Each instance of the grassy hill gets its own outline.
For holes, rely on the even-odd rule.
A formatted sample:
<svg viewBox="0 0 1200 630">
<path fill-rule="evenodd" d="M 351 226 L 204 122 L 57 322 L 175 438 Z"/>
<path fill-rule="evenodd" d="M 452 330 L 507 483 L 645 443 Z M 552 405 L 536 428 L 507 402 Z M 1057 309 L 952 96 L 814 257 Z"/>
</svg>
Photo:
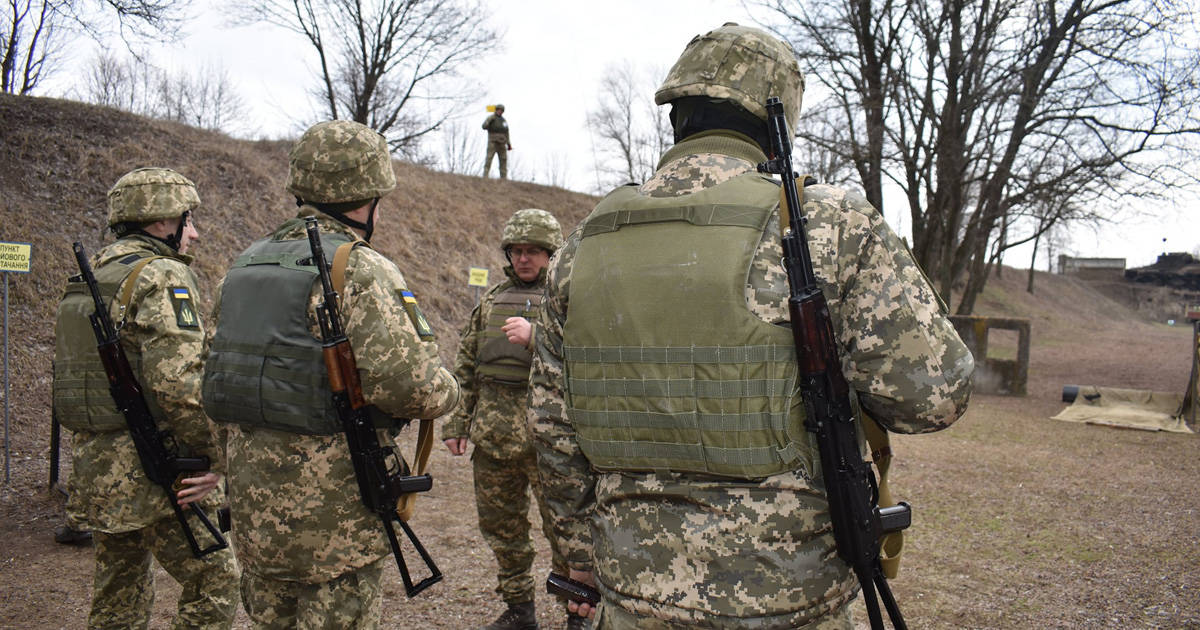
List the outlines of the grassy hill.
<svg viewBox="0 0 1200 630">
<path fill-rule="evenodd" d="M 284 190 L 290 141 L 242 141 L 217 133 L 70 101 L 0 95 L 0 240 L 33 243 L 33 271 L 10 276 L 10 341 L 15 445 L 29 446 L 28 434 L 42 435 L 47 425 L 55 308 L 66 276 L 76 272 L 69 243 L 80 239 L 90 253 L 112 238 L 106 231 L 106 192 L 122 174 L 140 166 L 165 166 L 176 170 L 195 181 L 203 204 L 196 214 L 201 240 L 193 247 L 202 295 L 206 300 L 238 252 L 295 212 L 294 200 Z M 539 185 L 441 173 L 396 161 L 397 190 L 382 200 L 373 246 L 398 263 L 438 335 L 442 358 L 449 363 L 456 349 L 457 332 L 474 305 L 476 289 L 466 286 L 468 267 L 488 267 L 495 282 L 505 262 L 498 246 L 501 227 L 514 210 L 535 207 L 552 211 L 568 231 L 590 211 L 596 200 L 589 196 Z"/>
</svg>

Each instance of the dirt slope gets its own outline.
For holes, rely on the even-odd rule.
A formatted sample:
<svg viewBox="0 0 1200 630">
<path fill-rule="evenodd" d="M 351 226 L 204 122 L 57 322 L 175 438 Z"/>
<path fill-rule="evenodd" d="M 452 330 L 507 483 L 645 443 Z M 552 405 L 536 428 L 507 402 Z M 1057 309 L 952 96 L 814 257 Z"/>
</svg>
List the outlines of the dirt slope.
<svg viewBox="0 0 1200 630">
<path fill-rule="evenodd" d="M 943 433 L 895 438 L 894 490 L 916 509 L 899 578 L 892 584 L 912 628 L 1200 628 L 1200 546 L 1194 544 L 1198 514 L 1190 481 L 1200 477 L 1196 435 L 1166 435 L 1053 422 L 1062 385 L 1071 383 L 1181 390 L 1188 373 L 1188 329 L 1144 322 L 1138 314 L 1071 278 L 1038 274 L 1035 295 L 1024 292 L 1025 273 L 1007 268 L 980 299 L 979 314 L 1031 318 L 1033 339 L 1028 397 L 976 396 L 965 418 Z M 91 549 L 55 545 L 49 532 L 61 519 L 61 498 L 45 489 L 52 312 L 68 267 L 70 241 L 81 238 L 91 250 L 102 241 L 104 192 L 119 175 L 136 165 L 157 164 L 176 168 L 196 181 L 205 204 L 199 219 L 204 239 L 198 247 L 202 290 L 211 288 L 235 253 L 290 213 L 283 187 L 288 142 L 242 142 L 216 134 L 67 102 L 0 95 L 0 240 L 34 243 L 34 274 L 12 277 L 13 480 L 0 494 L 0 628 L 83 628 L 90 595 Z M 384 219 L 376 244 L 404 269 L 440 335 L 442 354 L 448 362 L 474 296 L 465 283 L 467 266 L 501 267 L 495 239 L 503 220 L 518 207 L 541 207 L 554 211 L 567 226 L 574 225 L 595 201 L 589 197 L 540 186 L 442 174 L 397 163 L 402 188 L 383 201 Z M 435 489 L 422 499 L 414 526 L 441 565 L 447 579 L 413 601 L 405 598 L 394 568 L 386 574 L 384 627 L 468 629 L 487 622 L 500 610 L 492 590 L 495 563 L 477 531 L 469 462 L 438 449 L 434 456 Z M 160 570 L 153 628 L 167 628 L 178 587 Z M 545 628 L 562 628 L 562 618 L 544 595 L 538 595 L 539 616 Z M 536 575 L 548 570 L 546 543 L 539 535 Z M 248 627 L 243 613 L 236 627 Z"/>
</svg>

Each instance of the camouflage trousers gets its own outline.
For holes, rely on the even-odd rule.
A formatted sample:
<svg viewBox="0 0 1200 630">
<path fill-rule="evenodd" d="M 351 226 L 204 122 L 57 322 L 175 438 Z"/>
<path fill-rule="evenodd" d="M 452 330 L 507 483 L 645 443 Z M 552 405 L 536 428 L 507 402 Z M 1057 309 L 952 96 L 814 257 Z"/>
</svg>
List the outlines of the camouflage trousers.
<svg viewBox="0 0 1200 630">
<path fill-rule="evenodd" d="M 498 157 L 499 178 L 503 179 L 507 179 L 507 144 L 503 141 L 488 141 L 486 155 L 485 166 L 483 176 L 487 177 L 489 173 L 493 157 L 494 156 Z"/>
<path fill-rule="evenodd" d="M 238 602 L 238 568 L 232 550 L 224 549 L 198 559 L 193 556 L 177 521 L 172 516 L 135 531 L 114 534 L 93 531 L 96 562 L 92 605 L 88 620 L 88 628 L 121 629 L 148 628 L 154 597 L 154 580 L 152 570 L 153 558 L 183 587 L 171 628 L 229 629 L 232 625 Z M 196 531 L 202 547 L 207 535 Z"/>
<path fill-rule="evenodd" d="M 530 572 L 535 554 L 530 535 L 529 511 L 530 507 L 529 490 L 532 489 L 538 505 L 542 523 L 542 531 L 550 543 L 552 554 L 552 566 L 556 572 L 566 575 L 566 562 L 559 550 L 552 528 L 552 517 L 543 499 L 537 480 L 536 455 L 531 451 L 525 456 L 512 459 L 495 459 L 477 445 L 472 454 L 475 494 L 481 533 L 496 557 L 498 565 L 498 584 L 496 591 L 508 605 L 534 600 L 536 580 Z"/>
<path fill-rule="evenodd" d="M 741 619 L 727 618 L 710 624 L 678 623 L 650 617 L 640 616 L 618 606 L 602 601 L 593 623 L 593 630 L 687 630 L 698 628 L 753 630 L 853 630 L 855 626 L 852 621 L 850 602 L 818 618 L 799 626 L 765 623 L 756 619 Z"/>
<path fill-rule="evenodd" d="M 389 555 L 369 565 L 326 582 L 314 584 L 277 580 L 255 575 L 248 571 L 243 571 L 241 585 L 243 604 L 256 630 L 373 630 L 378 627 L 381 613 L 382 576 L 385 563 L 391 559 Z"/>
</svg>

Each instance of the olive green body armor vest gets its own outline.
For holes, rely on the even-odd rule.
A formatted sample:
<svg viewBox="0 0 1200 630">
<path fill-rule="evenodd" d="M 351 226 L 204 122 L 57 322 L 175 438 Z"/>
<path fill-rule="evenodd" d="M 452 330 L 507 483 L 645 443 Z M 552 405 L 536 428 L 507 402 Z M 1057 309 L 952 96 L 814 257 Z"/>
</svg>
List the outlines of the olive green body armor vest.
<svg viewBox="0 0 1200 630">
<path fill-rule="evenodd" d="M 492 306 L 482 337 L 482 343 L 477 359 L 476 374 L 484 381 L 516 387 L 524 387 L 528 385 L 532 354 L 528 348 L 509 342 L 506 335 L 501 329 L 508 317 L 524 317 L 532 321 L 536 320 L 541 308 L 543 289 L 540 285 L 528 287 L 520 287 L 512 285 L 494 295 Z"/>
<path fill-rule="evenodd" d="M 667 198 L 640 197 L 635 187 L 622 187 L 605 198 L 585 221 L 571 273 L 572 290 L 563 343 L 570 416 L 582 450 L 597 470 L 667 471 L 739 478 L 759 478 L 812 465 L 812 451 L 803 423 L 803 409 L 796 385 L 797 370 L 792 330 L 761 321 L 747 308 L 744 291 L 751 260 L 779 195 L 779 186 L 756 174 L 746 174 L 694 194 Z"/>
<path fill-rule="evenodd" d="M 113 401 L 107 376 L 97 350 L 97 340 L 89 318 L 95 309 L 95 303 L 87 285 L 80 276 L 73 276 L 69 280 L 58 308 L 55 327 L 55 351 L 52 396 L 54 411 L 61 425 L 73 431 L 109 432 L 128 428 L 125 418 Z M 136 282 L 136 278 L 130 278 L 132 273 L 160 255 L 134 253 L 102 265 L 93 271 L 103 301 L 110 305 L 126 281 Z M 140 383 L 141 377 L 141 355 L 138 349 L 122 345 L 126 355 Z M 147 394 L 145 398 L 154 418 L 161 422 L 164 416 L 153 395 Z M 122 307 L 127 307 L 131 291 L 122 294 Z M 125 316 L 123 308 L 117 322 L 118 327 Z"/>
<path fill-rule="evenodd" d="M 222 285 L 219 321 L 205 365 L 203 384 L 203 408 L 214 421 L 306 434 L 327 435 L 343 430 L 333 409 L 321 342 L 310 333 L 308 314 L 309 297 L 319 277 L 307 239 L 277 241 L 270 237 L 255 242 L 234 262 Z M 339 245 L 351 240 L 342 234 L 321 234 L 324 254 L 330 258 Z M 284 224 L 277 233 L 291 229 L 298 218 Z"/>
</svg>

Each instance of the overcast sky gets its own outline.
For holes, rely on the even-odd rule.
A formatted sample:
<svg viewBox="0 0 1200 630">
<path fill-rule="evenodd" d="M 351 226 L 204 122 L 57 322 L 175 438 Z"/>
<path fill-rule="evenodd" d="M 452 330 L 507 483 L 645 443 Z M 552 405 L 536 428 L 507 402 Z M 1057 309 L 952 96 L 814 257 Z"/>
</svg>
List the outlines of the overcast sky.
<svg viewBox="0 0 1200 630">
<path fill-rule="evenodd" d="M 606 67 L 628 60 L 642 69 L 669 68 L 691 37 L 729 21 L 755 25 L 740 0 L 613 0 L 584 3 L 555 0 L 491 2 L 492 24 L 504 33 L 504 49 L 481 63 L 470 72 L 480 87 L 481 99 L 460 118 L 468 130 L 478 133 L 481 152 L 485 133 L 480 128 L 488 103 L 505 103 L 514 149 L 510 154 L 510 169 L 517 178 L 544 182 L 549 168 L 561 169 L 569 188 L 588 192 L 596 188 L 591 140 L 585 126 L 585 113 L 596 101 L 598 84 Z M 315 78 L 311 48 L 299 35 L 268 25 L 230 27 L 220 9 L 221 3 L 201 0 L 193 8 L 195 17 L 185 28 L 186 36 L 177 43 L 155 48 L 149 61 L 169 69 L 204 66 L 223 68 L 247 105 L 246 121 L 237 132 L 248 137 L 295 137 L 318 116 L 308 95 Z M 1077 256 L 1124 257 L 1130 267 L 1150 264 L 1161 251 L 1193 251 L 1200 247 L 1200 228 L 1195 220 L 1200 203 L 1195 194 L 1180 193 L 1176 199 L 1151 207 L 1124 208 L 1120 224 L 1094 231 L 1086 227 L 1073 228 L 1071 252 Z M 72 68 L 54 77 L 44 92 L 67 95 L 97 46 L 81 39 Z M 900 234 L 910 233 L 902 197 L 885 208 L 886 219 Z M 1005 258 L 1008 265 L 1027 268 L 1030 253 L 1019 249 Z M 1046 269 L 1044 255 L 1036 267 Z"/>
</svg>

